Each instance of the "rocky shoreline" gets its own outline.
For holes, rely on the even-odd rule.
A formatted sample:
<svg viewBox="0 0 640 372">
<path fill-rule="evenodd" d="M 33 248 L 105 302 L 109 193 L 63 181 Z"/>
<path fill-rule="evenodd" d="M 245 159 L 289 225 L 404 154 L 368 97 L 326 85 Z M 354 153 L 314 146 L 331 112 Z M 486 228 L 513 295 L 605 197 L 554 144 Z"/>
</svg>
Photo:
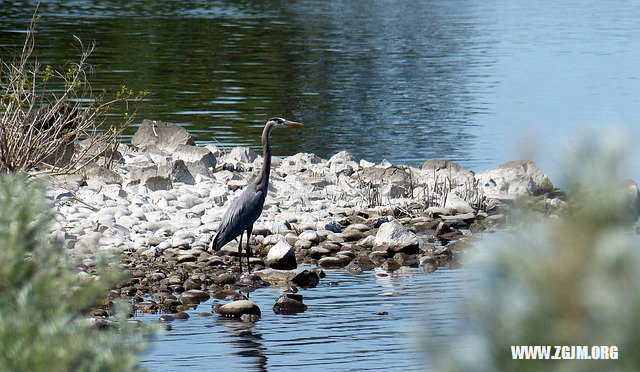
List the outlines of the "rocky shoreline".
<svg viewBox="0 0 640 372">
<path fill-rule="evenodd" d="M 246 320 L 256 320 L 261 311 L 246 303 L 244 294 L 265 286 L 280 286 L 285 292 L 274 306 L 274 312 L 291 313 L 307 309 L 296 289 L 316 286 L 329 269 L 345 270 L 354 275 L 376 268 L 382 269 L 377 275 L 387 275 L 403 266 L 421 267 L 428 273 L 444 266 L 453 266 L 478 235 L 495 231 L 506 221 L 508 206 L 516 199 L 525 197 L 533 209 L 544 215 L 560 214 L 567 206 L 562 193 L 554 187 L 548 177 L 532 161 L 515 161 L 475 174 L 450 161 L 428 160 L 419 168 L 391 164 L 385 161 L 376 164 L 363 160 L 356 162 L 348 152 L 339 152 L 327 160 L 306 152 L 273 160 L 269 191 L 262 215 L 254 227 L 252 241 L 251 275 L 240 275 L 235 241 L 217 252 L 209 251 L 209 244 L 226 209 L 259 170 L 263 158 L 250 148 L 235 148 L 225 153 L 213 145 L 196 146 L 190 134 L 180 126 L 145 120 L 133 138 L 131 146 L 120 145 L 116 150 L 105 145 L 85 152 L 80 142 L 75 153 L 95 157 L 95 161 L 75 175 L 55 176 L 49 195 L 58 211 L 53 233 L 80 263 L 79 280 L 89 280 L 96 272 L 96 257 L 102 252 L 114 251 L 122 254 L 123 264 L 132 274 L 129 283 L 112 291 L 110 298 L 131 298 L 134 311 L 172 313 L 167 319 L 186 315 L 183 311 L 212 297 L 222 300 L 238 300 L 236 305 L 215 305 L 214 310 L 225 316 L 244 316 Z M 94 316 L 109 316 L 109 305 L 95 310 Z"/>
</svg>

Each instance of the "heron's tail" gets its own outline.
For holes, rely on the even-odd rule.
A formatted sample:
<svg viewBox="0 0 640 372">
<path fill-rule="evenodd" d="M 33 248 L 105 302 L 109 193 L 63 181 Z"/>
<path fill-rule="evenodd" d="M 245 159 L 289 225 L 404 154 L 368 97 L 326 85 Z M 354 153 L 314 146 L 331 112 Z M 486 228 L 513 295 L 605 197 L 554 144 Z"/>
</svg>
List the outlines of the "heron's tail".
<svg viewBox="0 0 640 372">
<path fill-rule="evenodd" d="M 216 235 L 212 241 L 211 241 L 209 249 L 213 251 L 217 251 L 220 250 L 221 247 L 218 243 L 220 234 L 218 232 Z"/>
</svg>

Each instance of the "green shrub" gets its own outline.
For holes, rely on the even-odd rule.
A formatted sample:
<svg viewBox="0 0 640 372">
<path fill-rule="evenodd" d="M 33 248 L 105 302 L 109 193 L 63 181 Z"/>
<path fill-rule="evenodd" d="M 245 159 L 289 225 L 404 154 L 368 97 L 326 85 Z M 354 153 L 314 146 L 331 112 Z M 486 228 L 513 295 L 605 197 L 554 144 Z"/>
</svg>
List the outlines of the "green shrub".
<svg viewBox="0 0 640 372">
<path fill-rule="evenodd" d="M 65 252 L 60 242 L 52 242 L 48 236 L 54 209 L 46 202 L 43 184 L 30 180 L 23 174 L 8 174 L 0 177 L 0 371 L 125 371 L 138 369 L 138 355 L 145 345 L 141 326 L 126 322 L 125 317 L 120 316 L 118 326 L 105 330 L 94 330 L 87 318 L 87 311 L 104 299 L 107 290 L 123 278 L 112 261 L 103 258 L 98 266 L 99 275 L 97 280 L 79 281 L 74 263 Z"/>
<path fill-rule="evenodd" d="M 619 136 L 607 136 L 605 142 L 587 141 L 577 147 L 563 169 L 570 207 L 567 213 L 533 224 L 521 224 L 529 228 L 486 236 L 477 247 L 477 254 L 468 264 L 470 289 L 464 303 L 465 315 L 460 323 L 463 333 L 455 342 L 456 353 L 450 353 L 447 357 L 435 356 L 441 369 L 454 370 L 637 370 L 640 363 L 640 310 L 640 251 L 637 237 L 632 229 L 636 207 L 634 198 L 624 191 L 621 180 L 627 156 Z M 618 347 L 618 360 L 513 360 L 511 345 L 590 346 L 605 345 Z"/>
</svg>

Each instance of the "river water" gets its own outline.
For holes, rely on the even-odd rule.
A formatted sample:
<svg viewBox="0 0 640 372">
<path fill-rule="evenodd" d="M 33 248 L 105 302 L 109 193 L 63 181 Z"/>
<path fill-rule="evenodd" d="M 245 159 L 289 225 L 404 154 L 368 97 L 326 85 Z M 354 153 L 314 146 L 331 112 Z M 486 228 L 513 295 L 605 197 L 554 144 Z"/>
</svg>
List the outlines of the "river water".
<svg viewBox="0 0 640 372">
<path fill-rule="evenodd" d="M 352 276 L 343 271 L 327 271 L 327 277 L 322 279 L 318 287 L 301 291 L 308 308 L 306 312 L 295 315 L 277 315 L 271 309 L 281 291 L 275 288 L 260 289 L 250 294 L 250 298 L 259 305 L 262 311 L 262 318 L 255 325 L 221 319 L 216 316 L 201 316 L 200 312 L 210 312 L 214 300 L 209 300 L 190 312 L 191 318 L 171 322 L 172 330 L 164 333 L 145 357 L 144 364 L 154 370 L 166 370 L 169 366 L 174 370 L 222 370 L 234 368 L 249 370 L 320 370 L 423 370 L 432 366 L 425 351 L 425 344 L 429 344 L 431 353 L 448 352 L 446 344 L 438 341 L 451 336 L 457 314 L 454 310 L 464 287 L 463 272 L 459 269 L 443 269 L 427 275 L 422 269 L 405 268 L 390 275 L 382 272 Z M 142 319 L 156 320 L 159 315 L 144 315 Z M 431 335 L 431 343 L 427 339 L 427 334 Z"/>
<path fill-rule="evenodd" d="M 307 123 L 304 131 L 278 132 L 271 138 L 276 156 L 310 151 L 326 158 L 343 149 L 360 159 L 417 165 L 431 158 L 452 159 L 476 172 L 519 157 L 535 158 L 545 166 L 553 165 L 563 144 L 589 129 L 599 132 L 609 125 L 624 125 L 637 138 L 635 128 L 640 122 L 640 22 L 640 2 L 620 0 L 597 2 L 586 0 L 521 2 L 464 0 L 460 1 L 206 1 L 53 1 L 42 2 L 37 55 L 42 64 L 61 64 L 75 52 L 72 34 L 97 44 L 92 60 L 98 73 L 92 79 L 95 88 L 116 91 L 122 85 L 151 92 L 138 117 L 176 122 L 188 128 L 200 143 L 259 146 L 259 134 L 266 119 L 276 115 Z M 0 45 L 7 46 L 20 44 L 34 1 L 3 2 L 0 11 Z"/>
<path fill-rule="evenodd" d="M 265 119 L 276 115 L 307 123 L 303 130 L 274 132 L 272 143 L 276 156 L 311 151 L 326 159 L 341 149 L 368 160 L 417 165 L 430 158 L 451 159 L 476 172 L 516 158 L 532 158 L 553 175 L 560 149 L 578 134 L 593 131 L 601 135 L 609 125 L 623 125 L 631 144 L 638 147 L 640 112 L 640 2 L 575 0 L 563 1 L 407 1 L 400 0 L 346 1 L 148 1 L 50 0 L 41 4 L 36 56 L 41 64 L 61 65 L 75 52 L 72 34 L 97 45 L 91 60 L 97 70 L 92 79 L 94 88 L 115 92 L 122 85 L 151 92 L 139 111 L 139 118 L 165 120 L 185 126 L 199 142 L 259 147 L 259 135 Z M 427 328 L 446 331 L 456 314 L 444 309 L 459 297 L 462 280 L 457 270 L 440 270 L 431 275 L 418 271 L 388 278 L 369 273 L 354 277 L 331 271 L 318 288 L 302 291 L 310 310 L 298 316 L 276 316 L 270 309 L 278 295 L 277 289 L 262 289 L 251 295 L 263 310 L 263 318 L 252 327 L 195 314 L 187 321 L 177 321 L 145 357 L 145 365 L 154 370 L 207 370 L 237 367 L 256 369 L 283 367 L 341 369 L 421 369 L 430 364 L 414 349 L 420 338 L 411 336 L 412 330 Z M 0 7 L 0 53 L 7 58 L 10 47 L 20 45 L 35 1 L 3 1 Z M 639 156 L 632 161 L 634 179 L 640 178 Z M 210 311 L 211 302 L 196 311 Z M 386 310 L 389 315 L 373 315 Z"/>
</svg>

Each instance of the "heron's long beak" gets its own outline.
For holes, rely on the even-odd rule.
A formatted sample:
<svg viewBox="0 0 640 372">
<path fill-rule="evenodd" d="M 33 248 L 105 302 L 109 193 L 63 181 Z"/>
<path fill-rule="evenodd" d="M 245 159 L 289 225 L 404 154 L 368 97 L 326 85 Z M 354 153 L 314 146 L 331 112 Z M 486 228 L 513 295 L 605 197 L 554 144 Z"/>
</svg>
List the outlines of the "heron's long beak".
<svg viewBox="0 0 640 372">
<path fill-rule="evenodd" d="M 284 120 L 284 124 L 291 127 L 303 127 L 304 125 L 304 124 L 297 122 L 290 121 L 286 120 L 285 122 Z"/>
</svg>

